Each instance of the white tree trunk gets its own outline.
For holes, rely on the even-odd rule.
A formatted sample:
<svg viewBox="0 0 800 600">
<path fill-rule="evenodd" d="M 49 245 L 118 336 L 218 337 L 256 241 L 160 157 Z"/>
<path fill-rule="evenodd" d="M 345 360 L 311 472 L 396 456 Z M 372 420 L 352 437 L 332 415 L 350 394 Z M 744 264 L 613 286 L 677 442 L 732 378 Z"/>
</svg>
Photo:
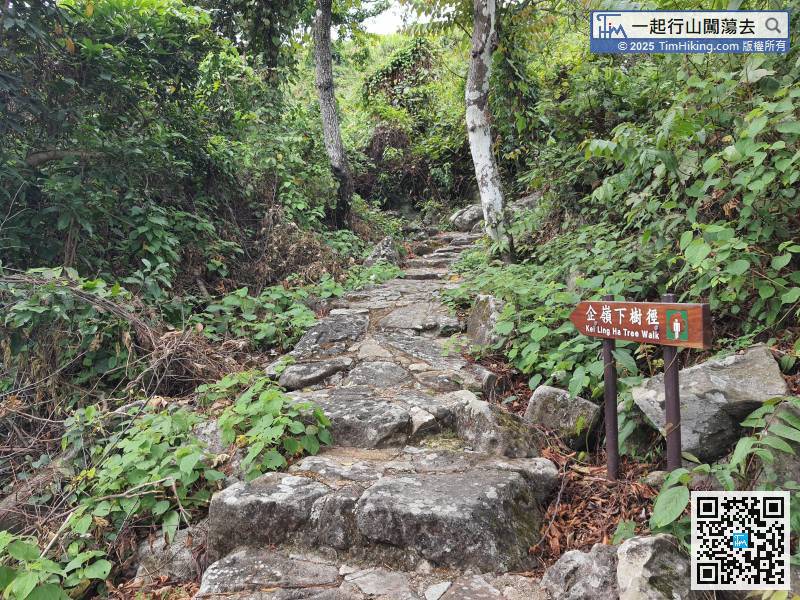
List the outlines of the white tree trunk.
<svg viewBox="0 0 800 600">
<path fill-rule="evenodd" d="M 316 83 L 320 105 L 324 144 L 329 157 L 333 174 L 339 185 L 338 195 L 332 216 L 332 221 L 336 227 L 344 227 L 348 219 L 351 197 L 353 193 L 353 182 L 341 136 L 334 92 L 330 33 L 332 12 L 332 0 L 317 0 L 313 31 L 316 72 Z"/>
<path fill-rule="evenodd" d="M 504 207 L 504 202 L 499 173 L 496 161 L 492 151 L 491 116 L 488 102 L 492 55 L 497 44 L 496 29 L 496 0 L 474 0 L 474 23 L 470 64 L 466 88 L 466 121 L 471 152 L 484 215 L 486 232 L 495 242 L 499 242 L 505 253 L 513 252 L 508 238 Z"/>
</svg>

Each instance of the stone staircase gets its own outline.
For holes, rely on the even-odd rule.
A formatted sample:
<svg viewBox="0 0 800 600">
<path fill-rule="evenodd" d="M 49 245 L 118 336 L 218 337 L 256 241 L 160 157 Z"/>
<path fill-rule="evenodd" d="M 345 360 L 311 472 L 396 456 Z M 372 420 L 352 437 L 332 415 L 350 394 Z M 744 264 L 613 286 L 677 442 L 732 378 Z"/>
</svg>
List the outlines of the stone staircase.
<svg viewBox="0 0 800 600">
<path fill-rule="evenodd" d="M 280 373 L 280 382 L 299 401 L 314 401 L 331 417 L 335 446 L 295 464 L 285 473 L 269 473 L 253 481 L 234 483 L 213 496 L 208 518 L 208 550 L 210 561 L 196 598 L 348 600 L 434 600 L 530 599 L 542 597 L 536 580 L 509 572 L 526 572 L 537 564 L 529 549 L 538 542 L 542 516 L 557 483 L 557 468 L 548 460 L 537 457 L 537 434 L 515 417 L 478 398 L 490 394 L 497 381 L 492 373 L 463 359 L 449 337 L 463 326 L 437 298 L 450 285 L 449 267 L 477 236 L 447 233 L 431 239 L 438 247 L 424 257 L 408 260 L 404 278 L 350 294 L 334 303 L 330 315 L 310 329 L 290 354 L 294 361 Z"/>
</svg>

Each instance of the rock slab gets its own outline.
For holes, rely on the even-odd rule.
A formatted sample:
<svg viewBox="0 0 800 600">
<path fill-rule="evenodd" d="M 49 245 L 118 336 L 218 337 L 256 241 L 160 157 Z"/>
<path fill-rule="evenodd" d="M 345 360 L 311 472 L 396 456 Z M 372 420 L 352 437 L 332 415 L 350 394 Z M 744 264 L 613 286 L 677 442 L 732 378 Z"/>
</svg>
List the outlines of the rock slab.
<svg viewBox="0 0 800 600">
<path fill-rule="evenodd" d="M 532 394 L 524 416 L 524 421 L 537 424 L 555 432 L 570 448 L 579 449 L 585 448 L 600 419 L 600 407 L 589 401 L 579 397 L 571 397 L 568 391 L 548 386 L 539 386 Z"/>
<path fill-rule="evenodd" d="M 502 341 L 502 337 L 495 332 L 495 328 L 504 307 L 504 303 L 493 296 L 481 294 L 477 296 L 470 311 L 467 321 L 467 328 L 466 332 L 468 337 L 473 344 L 483 347 L 488 346 L 494 346 L 498 344 Z"/>
<path fill-rule="evenodd" d="M 680 371 L 681 431 L 683 450 L 693 454 L 704 461 L 710 462 L 726 454 L 741 436 L 740 422 L 766 400 L 787 394 L 787 386 L 778 366 L 767 346 L 759 345 L 750 348 L 742 354 L 712 360 Z M 665 425 L 665 403 L 663 373 L 646 381 L 632 390 L 633 399 L 646 416 L 662 433 Z"/>
<path fill-rule="evenodd" d="M 547 569 L 541 582 L 541 586 L 552 598 L 562 600 L 593 600 L 603 598 L 618 598 L 617 577 L 617 547 L 596 543 L 588 553 L 577 550 L 571 550 L 562 555 L 556 563 Z"/>
</svg>

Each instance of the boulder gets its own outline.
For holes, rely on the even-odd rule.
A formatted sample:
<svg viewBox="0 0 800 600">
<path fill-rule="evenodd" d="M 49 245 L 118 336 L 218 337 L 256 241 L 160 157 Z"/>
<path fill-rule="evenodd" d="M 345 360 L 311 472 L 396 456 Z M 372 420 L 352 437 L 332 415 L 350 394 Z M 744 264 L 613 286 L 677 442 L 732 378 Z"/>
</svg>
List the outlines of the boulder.
<svg viewBox="0 0 800 600">
<path fill-rule="evenodd" d="M 759 345 L 750 348 L 741 354 L 713 360 L 682 370 L 680 374 L 681 432 L 683 450 L 692 453 L 704 461 L 710 462 L 726 454 L 743 433 L 739 423 L 766 400 L 787 394 L 787 386 L 778 366 L 767 346 Z M 662 373 L 632 390 L 633 399 L 650 421 L 662 432 L 665 424 L 664 383 Z"/>
<path fill-rule="evenodd" d="M 475 451 L 515 458 L 538 456 L 537 432 L 516 415 L 506 412 L 498 406 L 478 399 L 472 392 L 464 390 L 446 395 L 453 401 L 453 410 L 456 433 Z"/>
<path fill-rule="evenodd" d="M 600 419 L 600 407 L 589 401 L 579 397 L 571 398 L 569 392 L 549 386 L 538 386 L 532 395 L 524 416 L 525 421 L 541 425 L 546 428 L 553 431 L 569 446 L 574 449 L 585 448 Z"/>
<path fill-rule="evenodd" d="M 475 224 L 484 219 L 482 206 L 475 204 L 458 210 L 449 217 L 449 222 L 457 231 L 464 232 L 470 232 Z"/>
<path fill-rule="evenodd" d="M 305 362 L 292 364 L 286 367 L 279 377 L 278 383 L 287 390 L 295 390 L 304 388 L 321 382 L 335 373 L 349 369 L 353 363 L 353 359 L 346 357 L 337 357 L 326 360 L 313 362 Z"/>
<path fill-rule="evenodd" d="M 364 266 L 371 266 L 381 262 L 385 262 L 391 264 L 398 264 L 400 260 L 400 256 L 395 246 L 392 236 L 386 236 L 376 245 L 368 256 L 364 261 Z"/>
<path fill-rule="evenodd" d="M 478 295 L 473 304 L 468 317 L 466 334 L 472 343 L 478 346 L 494 346 L 500 343 L 503 338 L 498 334 L 494 330 L 504 306 L 502 301 L 491 295 Z"/>
<path fill-rule="evenodd" d="M 514 201 L 515 202 L 510 203 L 508 207 L 512 214 L 522 212 L 528 210 L 532 210 L 536 208 L 543 195 L 541 191 L 535 191 Z"/>
<path fill-rule="evenodd" d="M 603 598 L 613 599 L 618 597 L 617 580 L 617 547 L 597 543 L 593 546 L 590 552 L 571 550 L 562 555 L 557 562 L 546 570 L 541 581 L 542 588 L 555 600 L 593 600 Z"/>
<path fill-rule="evenodd" d="M 145 540 L 138 546 L 138 569 L 136 575 L 136 579 L 148 584 L 162 578 L 166 578 L 172 581 L 193 581 L 199 573 L 199 563 L 195 557 L 204 546 L 207 532 L 207 521 L 203 520 L 189 527 L 178 531 L 171 542 L 167 543 L 163 536 L 159 536 L 153 541 Z"/>
<path fill-rule="evenodd" d="M 690 560 L 680 549 L 676 538 L 666 534 L 658 534 L 653 536 L 637 537 L 626 540 L 617 550 L 617 582 L 620 600 L 686 600 L 700 596 L 690 591 Z"/>
</svg>

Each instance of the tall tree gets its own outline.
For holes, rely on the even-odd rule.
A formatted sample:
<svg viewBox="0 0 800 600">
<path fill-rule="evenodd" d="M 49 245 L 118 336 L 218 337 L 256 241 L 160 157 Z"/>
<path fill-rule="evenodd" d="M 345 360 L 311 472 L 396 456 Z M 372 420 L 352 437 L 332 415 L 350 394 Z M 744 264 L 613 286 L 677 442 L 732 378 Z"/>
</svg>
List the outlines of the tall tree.
<svg viewBox="0 0 800 600">
<path fill-rule="evenodd" d="M 472 40 L 465 95 L 467 132 L 479 192 L 484 215 L 485 229 L 507 259 L 513 257 L 513 244 L 509 234 L 500 175 L 494 154 L 491 125 L 492 117 L 489 101 L 489 87 L 494 52 L 498 45 L 499 8 L 502 8 L 502 0 L 400 0 L 405 4 L 412 6 L 419 14 L 427 16 L 430 22 L 428 27 L 456 27 L 466 33 L 472 21 Z"/>
<path fill-rule="evenodd" d="M 336 203 L 330 215 L 331 220 L 336 227 L 343 227 L 349 219 L 350 205 L 354 184 L 342 141 L 334 91 L 330 34 L 332 15 L 332 0 L 317 0 L 313 29 L 315 62 L 316 66 L 316 81 L 322 121 L 324 142 L 330 161 L 333 174 L 339 185 Z"/>
<path fill-rule="evenodd" d="M 491 115 L 489 104 L 489 85 L 493 55 L 497 45 L 497 9 L 495 0 L 473 0 L 473 28 L 470 61 L 465 95 L 466 103 L 466 121 L 469 143 L 484 215 L 486 231 L 495 243 L 499 244 L 503 253 L 509 256 L 513 253 L 513 246 L 507 232 L 508 228 L 504 207 L 504 199 L 499 171 L 492 148 Z"/>
</svg>

